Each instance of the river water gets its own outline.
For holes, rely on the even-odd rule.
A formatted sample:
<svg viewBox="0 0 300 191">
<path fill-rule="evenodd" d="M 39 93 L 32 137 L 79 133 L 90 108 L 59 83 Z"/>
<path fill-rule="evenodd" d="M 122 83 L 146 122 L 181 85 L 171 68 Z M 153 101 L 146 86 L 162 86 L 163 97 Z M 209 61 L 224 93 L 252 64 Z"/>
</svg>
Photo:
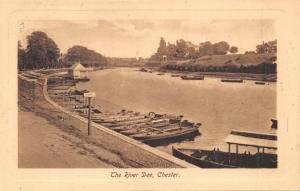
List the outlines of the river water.
<svg viewBox="0 0 300 191">
<path fill-rule="evenodd" d="M 151 111 L 158 113 L 165 113 L 179 115 L 183 115 L 185 119 L 195 122 L 203 123 L 199 130 L 201 134 L 192 141 L 188 140 L 178 143 L 172 143 L 172 145 L 197 148 L 209 148 L 218 147 L 225 150 L 224 140 L 232 130 L 236 130 L 251 131 L 274 134 L 276 132 L 270 128 L 271 124 L 270 118 L 276 118 L 276 83 L 271 83 L 267 85 L 255 85 L 253 81 L 246 81 L 243 83 L 223 83 L 217 78 L 205 78 L 205 80 L 195 81 L 183 80 L 177 77 L 173 77 L 169 74 L 161 75 L 156 75 L 156 73 L 147 73 L 136 71 L 138 69 L 128 68 L 119 68 L 115 69 L 109 69 L 92 72 L 89 75 L 91 81 L 77 84 L 78 89 L 86 89 L 96 92 L 96 104 L 101 106 L 104 110 L 111 111 L 118 111 L 125 109 L 147 113 Z M 159 149 L 171 153 L 171 145 L 158 146 Z"/>
</svg>

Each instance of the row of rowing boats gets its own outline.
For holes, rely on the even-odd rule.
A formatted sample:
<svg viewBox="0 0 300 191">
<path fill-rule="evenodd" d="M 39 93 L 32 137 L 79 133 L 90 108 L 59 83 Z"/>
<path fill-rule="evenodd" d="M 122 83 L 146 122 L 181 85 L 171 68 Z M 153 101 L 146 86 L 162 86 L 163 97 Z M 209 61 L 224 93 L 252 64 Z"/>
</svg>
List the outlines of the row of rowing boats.
<svg viewBox="0 0 300 191">
<path fill-rule="evenodd" d="M 169 143 L 174 141 L 176 142 L 180 140 L 188 138 L 192 138 L 200 134 L 198 128 L 202 125 L 199 123 L 195 124 L 186 120 L 182 120 L 182 116 L 178 116 L 155 114 L 152 111 L 148 114 L 143 114 L 122 110 L 124 111 L 115 114 L 109 113 L 111 114 L 96 113 L 92 112 L 91 119 L 94 122 L 102 125 L 110 129 L 150 145 L 155 146 L 164 144 Z M 78 113 L 83 117 L 88 118 L 88 114 L 81 112 Z"/>
</svg>

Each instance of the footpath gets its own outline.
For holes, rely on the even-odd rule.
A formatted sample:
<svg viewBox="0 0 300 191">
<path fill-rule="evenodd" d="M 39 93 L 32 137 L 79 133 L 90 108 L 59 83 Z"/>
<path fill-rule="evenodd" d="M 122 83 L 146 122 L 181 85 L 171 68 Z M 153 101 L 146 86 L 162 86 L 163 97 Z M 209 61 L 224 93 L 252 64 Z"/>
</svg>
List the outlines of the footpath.
<svg viewBox="0 0 300 191">
<path fill-rule="evenodd" d="M 47 93 L 47 78 L 40 78 L 37 80 L 30 79 L 19 75 L 19 127 L 18 135 L 19 139 L 18 146 L 19 144 L 19 168 L 111 168 L 115 167 L 120 168 L 177 168 L 194 167 L 194 166 L 159 150 L 115 132 L 98 124 L 92 123 L 92 135 L 87 137 L 87 124 L 86 119 L 65 110 L 50 99 Z"/>
</svg>

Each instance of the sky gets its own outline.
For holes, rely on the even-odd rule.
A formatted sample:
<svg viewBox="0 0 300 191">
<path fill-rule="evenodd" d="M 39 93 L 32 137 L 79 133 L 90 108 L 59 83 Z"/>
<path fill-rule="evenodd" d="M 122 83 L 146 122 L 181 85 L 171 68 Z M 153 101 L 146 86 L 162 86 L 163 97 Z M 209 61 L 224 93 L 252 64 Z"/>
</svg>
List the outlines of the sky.
<svg viewBox="0 0 300 191">
<path fill-rule="evenodd" d="M 66 21 L 25 21 L 21 22 L 20 27 L 19 39 L 24 47 L 26 44 L 26 36 L 31 34 L 34 31 L 42 31 L 47 33 L 49 37 L 55 41 L 62 53 L 66 53 L 67 49 L 75 45 L 81 45 L 98 52 L 105 56 L 114 57 L 149 57 L 155 53 L 158 47 L 161 36 L 168 42 L 174 43 L 181 38 L 197 45 L 202 42 L 209 41 L 213 43 L 221 41 L 227 41 L 230 45 L 239 47 L 239 52 L 243 53 L 250 50 L 255 50 L 256 45 L 264 41 L 268 41 L 276 39 L 275 27 L 273 20 L 204 20 L 196 19 L 194 20 L 96 20 Z"/>
</svg>

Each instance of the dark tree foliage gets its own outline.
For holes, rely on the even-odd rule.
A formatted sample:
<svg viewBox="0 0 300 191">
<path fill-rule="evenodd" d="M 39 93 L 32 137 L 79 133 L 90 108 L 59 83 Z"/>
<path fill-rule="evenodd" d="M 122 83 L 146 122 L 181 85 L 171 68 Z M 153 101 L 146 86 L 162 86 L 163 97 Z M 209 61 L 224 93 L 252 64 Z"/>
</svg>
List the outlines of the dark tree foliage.
<svg viewBox="0 0 300 191">
<path fill-rule="evenodd" d="M 26 69 L 31 69 L 50 68 L 54 68 L 59 67 L 58 64 L 58 59 L 60 51 L 56 44 L 52 39 L 48 37 L 46 33 L 40 31 L 36 31 L 32 33 L 30 34 L 32 35 L 27 36 L 27 43 L 26 56 L 27 60 L 26 65 Z"/>
<path fill-rule="evenodd" d="M 165 41 L 162 37 L 159 44 L 159 46 L 156 53 L 150 57 L 149 61 L 150 65 L 152 63 L 158 63 L 162 61 L 164 56 L 166 56 L 168 61 L 191 59 L 195 59 L 199 58 L 203 56 L 212 55 L 222 55 L 226 54 L 230 50 L 230 46 L 227 42 L 223 41 L 213 44 L 209 41 L 204 42 L 199 44 L 199 46 L 196 45 L 191 42 L 180 39 L 176 41 L 176 44 L 170 44 L 169 42 L 167 46 Z M 235 54 L 238 50 L 238 47 L 232 47 L 231 51 Z"/>
<path fill-rule="evenodd" d="M 160 42 L 157 52 L 157 53 L 163 55 L 167 54 L 167 46 L 165 41 L 162 36 Z"/>
<path fill-rule="evenodd" d="M 185 57 L 187 54 L 188 47 L 186 43 L 183 39 L 179 39 L 181 40 L 177 40 L 176 43 L 176 57 L 181 58 L 185 58 Z"/>
<path fill-rule="evenodd" d="M 102 55 L 101 54 L 87 48 L 83 46 L 76 45 L 68 49 L 68 50 L 65 56 L 65 61 L 68 65 L 72 65 L 75 61 L 80 61 L 81 63 L 82 64 L 86 66 L 99 67 L 97 66 L 105 65 L 107 62 L 106 58 Z"/>
<path fill-rule="evenodd" d="M 214 53 L 214 49 L 213 44 L 209 41 L 205 41 L 207 42 L 200 43 L 199 49 L 198 52 L 198 57 L 200 57 L 208 55 L 213 55 Z"/>
<path fill-rule="evenodd" d="M 214 55 L 223 55 L 227 54 L 228 51 L 230 47 L 228 43 L 224 41 L 223 41 L 216 43 L 213 45 Z"/>
<path fill-rule="evenodd" d="M 266 42 L 261 42 L 263 43 L 256 46 L 256 51 L 258 54 L 269 53 L 277 53 L 277 40 L 273 40 L 275 41 L 271 41 L 264 43 Z"/>
<path fill-rule="evenodd" d="M 229 52 L 232 53 L 237 53 L 238 51 L 238 47 L 234 46 L 232 46 L 231 48 L 230 46 Z"/>
<path fill-rule="evenodd" d="M 263 63 L 256 65 L 243 66 L 243 65 L 238 66 L 236 65 L 214 66 L 210 65 L 211 66 L 197 66 L 193 65 L 185 66 L 179 66 L 175 64 L 168 64 L 162 67 L 165 68 L 163 69 L 182 71 L 201 72 L 220 72 L 239 73 L 244 73 L 263 74 L 276 74 L 277 72 L 276 67 L 277 69 L 277 67 L 276 63 L 264 62 Z"/>
<path fill-rule="evenodd" d="M 20 41 L 18 41 L 18 70 L 25 70 L 26 68 L 26 53 L 24 49 L 22 47 Z"/>
</svg>

